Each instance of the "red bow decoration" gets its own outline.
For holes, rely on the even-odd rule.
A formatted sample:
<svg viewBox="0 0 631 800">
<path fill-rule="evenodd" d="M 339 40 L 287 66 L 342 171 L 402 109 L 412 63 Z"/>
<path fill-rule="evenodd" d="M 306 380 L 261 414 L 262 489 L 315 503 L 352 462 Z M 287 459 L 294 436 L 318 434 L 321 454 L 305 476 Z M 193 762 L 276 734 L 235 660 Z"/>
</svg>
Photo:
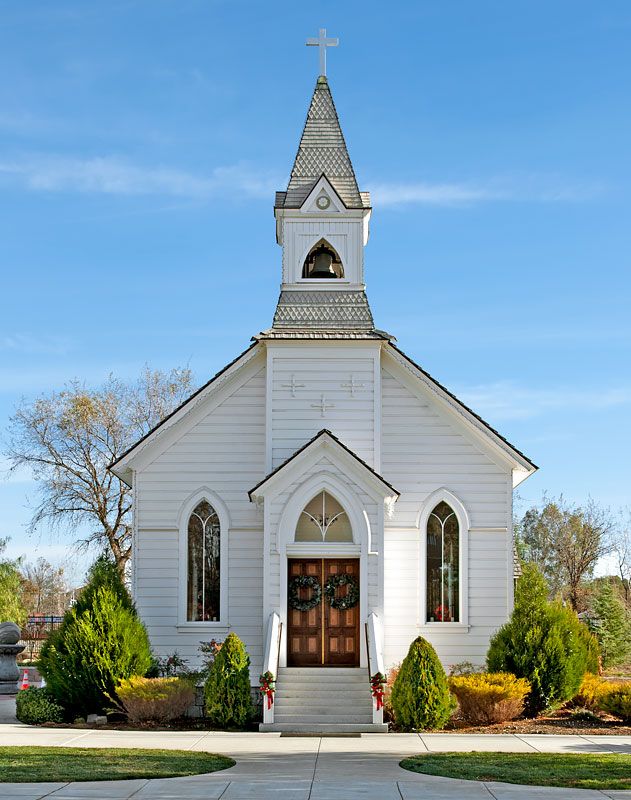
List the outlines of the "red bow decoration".
<svg viewBox="0 0 631 800">
<path fill-rule="evenodd" d="M 376 699 L 376 710 L 378 711 L 382 709 L 384 705 L 383 698 L 384 698 L 385 688 L 387 681 L 386 676 L 380 672 L 376 672 L 370 679 L 372 696 Z"/>
<path fill-rule="evenodd" d="M 267 710 L 271 709 L 274 700 L 275 686 L 275 680 L 273 674 L 269 671 L 268 671 L 260 675 L 259 680 L 259 688 L 261 692 L 267 699 Z"/>
</svg>

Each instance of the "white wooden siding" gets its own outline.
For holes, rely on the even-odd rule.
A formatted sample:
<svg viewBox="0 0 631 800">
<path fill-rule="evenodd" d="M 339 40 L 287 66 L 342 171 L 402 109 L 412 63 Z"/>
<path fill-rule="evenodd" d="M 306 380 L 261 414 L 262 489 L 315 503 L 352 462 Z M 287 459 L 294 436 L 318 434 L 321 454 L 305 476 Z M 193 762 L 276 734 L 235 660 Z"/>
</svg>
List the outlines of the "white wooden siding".
<svg viewBox="0 0 631 800">
<path fill-rule="evenodd" d="M 248 500 L 247 491 L 265 475 L 265 368 L 262 356 L 251 370 L 254 374 L 248 378 L 206 416 L 189 429 L 136 476 L 138 497 L 137 512 L 138 531 L 135 558 L 136 602 L 147 627 L 152 644 L 158 654 L 165 655 L 176 649 L 193 666 L 199 663 L 198 643 L 214 638 L 221 639 L 232 629 L 244 640 L 252 661 L 251 673 L 254 683 L 260 672 L 263 654 L 262 626 L 263 582 L 263 525 L 261 513 Z M 187 498 L 204 486 L 209 487 L 221 498 L 229 512 L 231 529 L 220 533 L 228 542 L 228 574 L 221 577 L 228 583 L 228 619 L 218 628 L 203 625 L 194 630 L 178 629 L 179 514 Z"/>
</svg>

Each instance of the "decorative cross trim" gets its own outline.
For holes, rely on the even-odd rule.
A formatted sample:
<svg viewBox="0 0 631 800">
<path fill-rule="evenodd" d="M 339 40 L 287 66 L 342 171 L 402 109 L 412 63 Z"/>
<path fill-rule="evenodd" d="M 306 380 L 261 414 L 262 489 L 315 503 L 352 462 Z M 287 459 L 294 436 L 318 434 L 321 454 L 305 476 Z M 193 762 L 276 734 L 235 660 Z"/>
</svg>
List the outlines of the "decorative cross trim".
<svg viewBox="0 0 631 800">
<path fill-rule="evenodd" d="M 292 398 L 296 396 L 295 390 L 298 388 L 304 388 L 305 384 L 295 382 L 295 377 L 292 373 L 290 383 L 282 384 L 282 388 L 290 388 Z"/>
<path fill-rule="evenodd" d="M 355 397 L 354 396 L 355 389 L 364 388 L 364 384 L 355 382 L 354 376 L 351 374 L 350 378 L 350 382 L 340 384 L 342 388 L 349 388 L 350 390 L 351 397 Z"/>
<path fill-rule="evenodd" d="M 321 413 L 321 417 L 325 417 L 325 411 L 328 409 L 336 407 L 331 403 L 327 403 L 324 394 L 325 393 L 321 394 L 321 398 L 319 403 L 311 404 L 311 407 L 319 409 Z"/>
</svg>

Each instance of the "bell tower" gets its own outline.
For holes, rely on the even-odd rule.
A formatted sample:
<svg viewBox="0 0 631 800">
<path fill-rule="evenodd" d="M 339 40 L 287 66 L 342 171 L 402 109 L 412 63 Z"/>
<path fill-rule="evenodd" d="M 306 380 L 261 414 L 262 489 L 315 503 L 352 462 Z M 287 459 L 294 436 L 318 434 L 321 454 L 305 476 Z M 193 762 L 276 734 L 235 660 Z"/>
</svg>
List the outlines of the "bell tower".
<svg viewBox="0 0 631 800">
<path fill-rule="evenodd" d="M 276 193 L 275 209 L 277 242 L 282 248 L 282 280 L 280 296 L 271 329 L 262 335 L 274 338 L 384 338 L 375 328 L 365 291 L 364 274 L 364 248 L 367 243 L 371 210 L 369 192 L 360 193 L 326 75 L 321 74 L 317 80 L 286 191 Z"/>
</svg>

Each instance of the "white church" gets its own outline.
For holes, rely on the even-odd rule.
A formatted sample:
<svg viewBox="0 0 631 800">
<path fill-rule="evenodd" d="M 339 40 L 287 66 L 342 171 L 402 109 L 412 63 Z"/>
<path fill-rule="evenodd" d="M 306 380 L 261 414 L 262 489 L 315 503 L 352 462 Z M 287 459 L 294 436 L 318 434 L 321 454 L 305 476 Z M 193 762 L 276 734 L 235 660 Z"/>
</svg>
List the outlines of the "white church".
<svg viewBox="0 0 631 800">
<path fill-rule="evenodd" d="M 251 345 L 110 467 L 134 491 L 133 595 L 156 652 L 163 655 L 177 651 L 195 665 L 200 643 L 237 633 L 250 654 L 252 686 L 269 670 L 277 681 L 273 705 L 265 704 L 262 731 L 384 731 L 382 712 L 371 692 L 370 677 L 402 661 L 412 640 L 421 635 L 432 643 L 445 667 L 464 660 L 483 664 L 490 636 L 508 618 L 513 602 L 512 492 L 537 466 L 398 348 L 393 336 L 375 327 L 366 292 L 364 263 L 371 213 L 370 194 L 360 191 L 322 63 L 287 188 L 275 196 L 276 239 L 283 253 L 280 295 L 271 327 L 253 337 Z M 321 49 L 337 42 L 320 38 Z"/>
</svg>

